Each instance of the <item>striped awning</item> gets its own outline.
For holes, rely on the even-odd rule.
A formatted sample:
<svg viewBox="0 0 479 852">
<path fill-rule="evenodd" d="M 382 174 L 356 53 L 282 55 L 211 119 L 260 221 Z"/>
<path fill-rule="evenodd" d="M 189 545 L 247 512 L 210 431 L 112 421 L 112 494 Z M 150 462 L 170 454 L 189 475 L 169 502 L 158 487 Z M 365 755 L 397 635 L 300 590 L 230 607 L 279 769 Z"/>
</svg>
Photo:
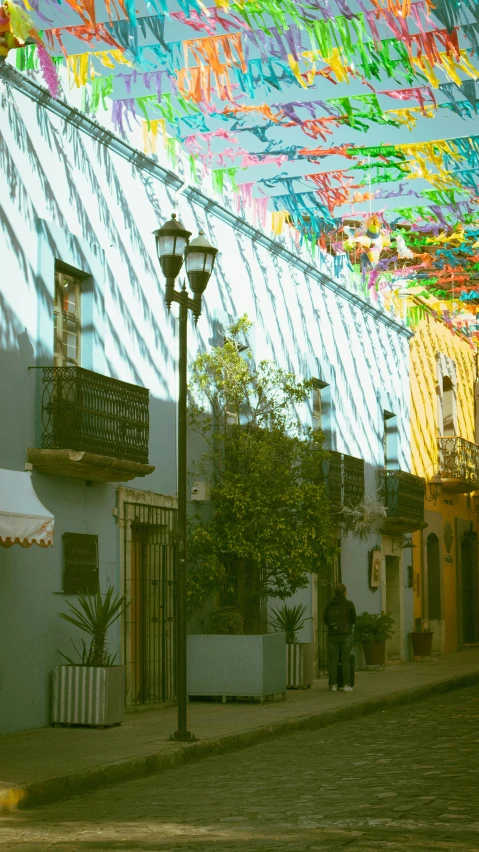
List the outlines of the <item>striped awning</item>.
<svg viewBox="0 0 479 852">
<path fill-rule="evenodd" d="M 54 516 L 43 506 L 34 490 L 31 478 L 31 473 L 4 469 L 0 469 L 0 546 L 7 547 L 18 544 L 25 548 L 35 544 L 44 547 L 53 544 Z"/>
</svg>

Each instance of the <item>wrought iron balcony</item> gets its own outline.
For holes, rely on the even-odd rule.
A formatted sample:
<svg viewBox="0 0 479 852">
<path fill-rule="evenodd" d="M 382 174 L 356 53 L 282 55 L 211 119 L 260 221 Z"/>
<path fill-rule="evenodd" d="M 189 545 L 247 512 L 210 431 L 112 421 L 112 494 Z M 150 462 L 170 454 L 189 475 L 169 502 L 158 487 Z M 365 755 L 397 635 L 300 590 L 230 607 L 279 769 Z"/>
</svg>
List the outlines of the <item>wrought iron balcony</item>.
<svg viewBox="0 0 479 852">
<path fill-rule="evenodd" d="M 363 500 L 364 494 L 364 460 L 355 458 L 335 451 L 328 451 L 329 457 L 325 463 L 325 478 L 328 496 L 332 508 L 337 510 L 344 506 L 355 506 Z"/>
<path fill-rule="evenodd" d="M 28 460 L 35 469 L 45 472 L 102 481 L 123 481 L 146 475 L 154 470 L 148 463 L 149 413 L 149 390 L 78 367 L 42 367 L 41 420 L 42 431 L 41 438 L 42 449 L 28 449 Z"/>
<path fill-rule="evenodd" d="M 479 489 L 479 446 L 460 437 L 454 436 L 438 438 L 438 453 L 439 473 L 443 482 L 443 488 L 460 493 L 467 493 Z"/>
<path fill-rule="evenodd" d="M 425 479 L 400 470 L 378 470 L 378 492 L 387 511 L 387 516 L 381 529 L 382 533 L 388 535 L 401 535 L 422 529 L 427 525 L 424 520 L 424 507 Z"/>
</svg>

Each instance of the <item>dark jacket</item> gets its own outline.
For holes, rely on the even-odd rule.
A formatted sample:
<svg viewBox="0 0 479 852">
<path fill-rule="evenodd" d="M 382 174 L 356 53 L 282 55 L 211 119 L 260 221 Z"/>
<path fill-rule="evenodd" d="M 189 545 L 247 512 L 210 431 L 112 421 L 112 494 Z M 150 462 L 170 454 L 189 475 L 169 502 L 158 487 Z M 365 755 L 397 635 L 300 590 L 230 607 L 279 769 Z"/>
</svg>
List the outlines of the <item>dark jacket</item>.
<svg viewBox="0 0 479 852">
<path fill-rule="evenodd" d="M 342 594 L 336 594 L 327 605 L 324 612 L 324 621 L 327 626 L 328 624 L 328 635 L 340 635 L 346 633 L 351 633 L 356 620 L 356 611 L 353 602 L 349 600 Z M 336 630 L 332 628 L 331 621 L 331 610 L 341 604 L 344 606 L 346 618 L 347 630 Z"/>
</svg>

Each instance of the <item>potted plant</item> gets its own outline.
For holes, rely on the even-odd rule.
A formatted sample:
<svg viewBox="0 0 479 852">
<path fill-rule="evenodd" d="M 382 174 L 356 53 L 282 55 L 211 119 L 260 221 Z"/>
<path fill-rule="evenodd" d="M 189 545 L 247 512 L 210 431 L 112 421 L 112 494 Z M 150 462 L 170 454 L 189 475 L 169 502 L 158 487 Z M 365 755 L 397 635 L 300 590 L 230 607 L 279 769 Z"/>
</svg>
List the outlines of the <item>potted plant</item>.
<svg viewBox="0 0 479 852">
<path fill-rule="evenodd" d="M 306 622 L 305 613 L 307 609 L 306 605 L 289 606 L 284 603 L 281 607 L 272 609 L 272 617 L 269 621 L 270 625 L 280 632 L 284 632 L 286 637 L 286 688 L 308 688 L 312 685 L 314 677 L 313 643 L 298 643 L 297 634 Z"/>
<path fill-rule="evenodd" d="M 92 638 L 89 647 L 83 638 L 80 651 L 71 639 L 78 660 L 72 659 L 59 651 L 68 664 L 55 666 L 53 682 L 52 723 L 57 724 L 96 726 L 109 726 L 118 724 L 122 721 L 125 710 L 125 675 L 124 666 L 115 664 L 116 655 L 112 656 L 107 648 L 107 634 L 109 627 L 123 615 L 126 605 L 125 596 L 115 595 L 114 587 L 110 586 L 102 597 L 99 586 L 94 594 L 84 593 L 78 595 L 77 606 L 68 601 L 70 613 L 58 613 L 59 617 L 69 622 Z"/>
<path fill-rule="evenodd" d="M 366 666 L 384 666 L 386 661 L 386 640 L 392 636 L 394 625 L 394 619 L 388 614 L 383 612 L 375 614 L 364 612 L 357 617 L 354 629 L 355 640 L 362 643 L 365 658 Z"/>
<path fill-rule="evenodd" d="M 431 658 L 433 637 L 433 631 L 430 629 L 429 622 L 418 619 L 416 622 L 416 629 L 410 633 L 413 649 L 413 657 L 414 661 L 419 661 Z"/>
</svg>

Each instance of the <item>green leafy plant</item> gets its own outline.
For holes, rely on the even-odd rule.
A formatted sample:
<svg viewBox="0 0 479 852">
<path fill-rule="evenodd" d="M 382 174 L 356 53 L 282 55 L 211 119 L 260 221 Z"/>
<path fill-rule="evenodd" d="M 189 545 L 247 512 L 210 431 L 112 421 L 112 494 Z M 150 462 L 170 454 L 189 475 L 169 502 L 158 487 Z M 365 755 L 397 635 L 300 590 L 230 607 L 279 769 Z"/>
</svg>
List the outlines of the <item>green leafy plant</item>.
<svg viewBox="0 0 479 852">
<path fill-rule="evenodd" d="M 99 586 L 94 595 L 82 593 L 77 596 L 78 606 L 68 602 L 71 613 L 58 613 L 59 617 L 67 621 L 87 634 L 92 638 L 89 648 L 83 639 L 81 651 L 71 641 L 80 661 L 75 661 L 59 651 L 62 657 L 71 665 L 80 665 L 102 667 L 113 665 L 116 657 L 109 654 L 107 648 L 107 634 L 109 627 L 122 616 L 127 606 L 126 596 L 115 595 L 114 587 L 110 584 L 103 598 Z"/>
<path fill-rule="evenodd" d="M 354 633 L 356 640 L 367 643 L 384 641 L 392 636 L 395 623 L 393 617 L 384 612 L 377 614 L 373 614 L 366 612 L 362 612 L 357 618 L 354 628 Z"/>
<path fill-rule="evenodd" d="M 324 481 L 324 463 L 328 455 L 322 448 L 322 435 L 303 428 L 296 409 L 309 400 L 314 381 L 297 381 L 294 375 L 266 361 L 255 364 L 250 352 L 243 344 L 251 325 L 246 315 L 228 329 L 224 344 L 198 356 L 191 368 L 189 420 L 190 429 L 199 435 L 205 451 L 193 466 L 192 475 L 211 484 L 212 514 L 207 518 L 199 514 L 191 522 L 188 541 L 189 557 L 188 599 L 190 611 L 196 610 L 217 595 L 221 605 L 236 608 L 243 616 L 245 634 L 264 631 L 263 603 L 268 596 L 285 600 L 308 583 L 308 574 L 316 573 L 326 567 L 335 553 L 335 539 Z"/>
<path fill-rule="evenodd" d="M 293 644 L 297 642 L 297 632 L 304 626 L 306 619 L 304 616 L 307 609 L 306 605 L 302 605 L 290 606 L 284 603 L 281 607 L 271 609 L 273 616 L 269 621 L 270 625 L 278 630 L 278 632 L 284 632 L 286 635 L 286 640 L 287 644 Z"/>
<path fill-rule="evenodd" d="M 244 621 L 243 617 L 236 607 L 230 606 L 220 606 L 212 609 L 209 614 L 209 618 L 212 630 L 210 631 L 215 634 L 230 635 L 243 634 Z"/>
<path fill-rule="evenodd" d="M 415 628 L 413 632 L 418 633 L 426 633 L 433 632 L 429 621 L 419 618 L 415 620 Z"/>
</svg>

